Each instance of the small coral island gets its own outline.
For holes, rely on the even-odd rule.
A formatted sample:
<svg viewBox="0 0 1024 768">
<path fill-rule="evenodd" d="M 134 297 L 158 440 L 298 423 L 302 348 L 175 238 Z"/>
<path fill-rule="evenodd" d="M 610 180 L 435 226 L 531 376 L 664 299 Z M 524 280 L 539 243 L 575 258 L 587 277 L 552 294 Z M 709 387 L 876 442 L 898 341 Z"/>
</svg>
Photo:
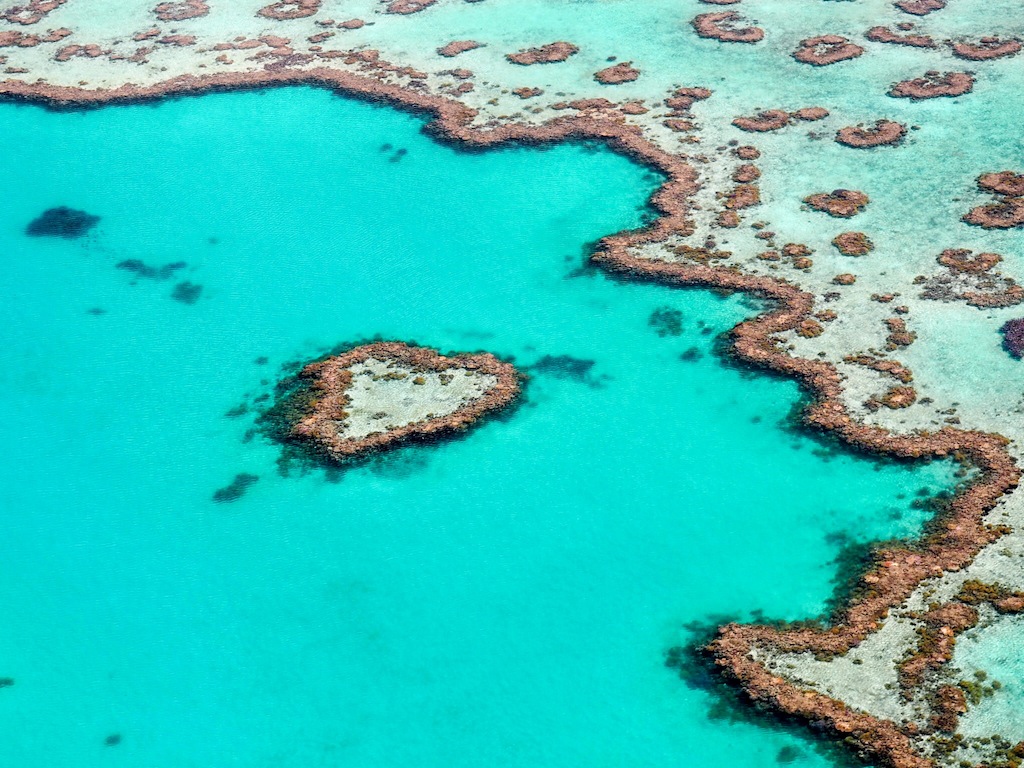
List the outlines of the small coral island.
<svg viewBox="0 0 1024 768">
<path fill-rule="evenodd" d="M 488 414 L 508 406 L 519 396 L 521 376 L 513 366 L 486 352 L 445 357 L 432 349 L 396 342 L 374 342 L 309 363 L 294 376 L 279 384 L 279 399 L 265 417 L 273 437 L 301 448 L 312 457 L 332 463 L 343 463 L 367 454 L 387 449 L 412 440 L 430 440 L 466 430 Z"/>
</svg>

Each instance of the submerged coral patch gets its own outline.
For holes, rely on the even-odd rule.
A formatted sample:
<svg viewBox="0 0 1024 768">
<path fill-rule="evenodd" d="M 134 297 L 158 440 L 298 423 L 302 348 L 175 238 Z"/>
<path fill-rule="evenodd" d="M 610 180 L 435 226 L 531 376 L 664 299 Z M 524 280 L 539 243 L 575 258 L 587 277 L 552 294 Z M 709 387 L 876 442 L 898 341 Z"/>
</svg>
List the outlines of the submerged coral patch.
<svg viewBox="0 0 1024 768">
<path fill-rule="evenodd" d="M 46 210 L 38 217 L 29 223 L 25 231 L 28 236 L 37 237 L 58 237 L 66 239 L 76 239 L 84 236 L 99 223 L 101 217 L 63 206 Z"/>
</svg>

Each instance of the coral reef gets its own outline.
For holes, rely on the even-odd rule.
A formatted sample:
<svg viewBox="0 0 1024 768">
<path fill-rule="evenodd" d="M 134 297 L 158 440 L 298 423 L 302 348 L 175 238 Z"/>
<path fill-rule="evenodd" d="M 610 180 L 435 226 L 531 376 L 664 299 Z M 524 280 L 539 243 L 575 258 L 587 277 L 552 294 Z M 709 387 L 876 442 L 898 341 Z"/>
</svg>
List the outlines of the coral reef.
<svg viewBox="0 0 1024 768">
<path fill-rule="evenodd" d="M 298 415 L 290 431 L 290 438 L 307 447 L 315 454 L 337 462 L 342 462 L 370 451 L 378 451 L 412 439 L 422 439 L 465 430 L 488 413 L 507 406 L 519 395 L 518 375 L 513 366 L 487 354 L 465 355 L 446 357 L 431 349 L 392 342 L 379 342 L 357 347 L 346 352 L 305 366 L 297 376 L 306 385 L 293 409 Z M 405 379 L 413 375 L 412 385 L 427 388 L 424 374 L 437 373 L 441 390 L 451 381 L 455 372 L 475 377 L 488 377 L 494 381 L 477 397 L 456 403 L 456 407 L 440 415 L 427 414 L 425 419 L 361 431 L 350 436 L 346 432 L 346 424 L 351 418 L 352 397 L 350 393 L 356 375 L 367 375 L 366 371 L 355 372 L 359 365 L 376 362 L 379 367 L 368 372 L 374 381 Z M 387 401 L 377 401 L 374 405 L 386 416 Z M 389 372 L 382 374 L 376 372 L 381 365 Z"/>
<path fill-rule="evenodd" d="M 861 212 L 869 204 L 869 197 L 862 192 L 843 189 L 837 189 L 830 193 L 817 193 L 804 198 L 804 203 L 814 210 L 824 212 L 834 217 L 843 218 L 849 218 Z"/>
<path fill-rule="evenodd" d="M 260 16 L 279 21 L 297 19 L 313 15 L 319 10 L 322 0 L 281 0 L 263 7 L 257 12 Z"/>
<path fill-rule="evenodd" d="M 926 35 L 912 34 L 901 34 L 890 29 L 884 26 L 876 26 L 869 29 L 866 34 L 867 39 L 876 42 L 903 45 L 912 47 L 929 48 L 933 48 L 937 46 L 936 41 L 931 37 Z"/>
<path fill-rule="evenodd" d="M 386 12 L 392 14 L 397 14 L 406 15 L 416 13 L 434 4 L 438 0 L 381 0 L 387 3 Z"/>
<path fill-rule="evenodd" d="M 1003 344 L 1007 351 L 1014 357 L 1018 359 L 1024 358 L 1024 318 L 1018 318 L 1006 322 L 1000 329 L 1003 336 Z"/>
<path fill-rule="evenodd" d="M 967 93 L 974 89 L 974 76 L 965 72 L 952 72 L 942 73 L 933 70 L 927 72 L 920 78 L 898 82 L 891 87 L 889 94 L 894 97 L 921 100 L 942 97 L 956 97 Z"/>
<path fill-rule="evenodd" d="M 461 53 L 481 47 L 485 44 L 472 40 L 461 40 L 459 41 L 452 41 L 437 49 L 438 54 L 445 57 L 453 57 Z"/>
<path fill-rule="evenodd" d="M 765 34 L 763 29 L 755 26 L 742 26 L 743 20 L 739 13 L 732 11 L 725 11 L 697 15 L 691 23 L 699 37 L 714 39 L 724 42 L 755 43 L 763 40 Z"/>
<path fill-rule="evenodd" d="M 601 70 L 594 74 L 594 79 L 603 84 L 617 84 L 634 81 L 640 76 L 640 71 L 632 66 L 632 62 L 621 62 Z"/>
<path fill-rule="evenodd" d="M 838 235 L 832 240 L 832 244 L 844 255 L 849 256 L 861 256 L 865 255 L 874 249 L 873 243 L 865 233 L 861 232 L 846 232 Z"/>
<path fill-rule="evenodd" d="M 1004 171 L 996 173 L 986 173 L 979 177 L 977 182 L 980 189 L 997 195 L 999 202 L 975 207 L 964 216 L 962 220 L 967 223 L 987 229 L 1007 229 L 1024 225 L 1024 176 L 1010 171 Z"/>
<path fill-rule="evenodd" d="M 529 65 L 561 62 L 578 53 L 578 47 L 569 42 L 557 41 L 542 46 L 523 50 L 513 54 L 506 55 L 506 59 L 512 63 L 525 66 Z"/>
<path fill-rule="evenodd" d="M 847 38 L 836 35 L 824 35 L 801 40 L 799 46 L 791 55 L 798 61 L 815 66 L 824 66 L 859 57 L 864 53 L 864 48 L 853 43 Z"/>
<path fill-rule="evenodd" d="M 210 10 L 208 3 L 203 0 L 181 0 L 176 2 L 164 2 L 157 5 L 153 10 L 158 19 L 165 22 L 180 21 L 206 16 Z"/>
<path fill-rule="evenodd" d="M 778 130 L 788 125 L 791 119 L 789 113 L 778 109 L 774 109 L 761 112 L 754 116 L 748 117 L 741 116 L 734 119 L 732 124 L 744 131 L 753 132 L 766 132 Z"/>
<path fill-rule="evenodd" d="M 954 55 L 960 58 L 973 61 L 985 61 L 1014 55 L 1020 52 L 1024 45 L 1018 40 L 1012 39 L 1004 40 L 994 37 L 984 37 L 975 43 L 959 41 L 951 44 Z"/>
<path fill-rule="evenodd" d="M 64 4 L 68 0 L 31 0 L 27 4 L 12 6 L 0 14 L 0 18 L 9 22 L 24 25 L 30 25 L 38 23 L 50 13 Z"/>
<path fill-rule="evenodd" d="M 870 148 L 887 145 L 895 145 L 902 141 L 907 131 L 906 126 L 894 121 L 879 119 L 872 128 L 865 128 L 861 126 L 851 126 L 840 129 L 837 134 L 836 141 L 847 146 L 858 148 Z"/>
<path fill-rule="evenodd" d="M 923 16 L 946 7 L 946 0 L 900 0 L 893 5 L 901 10 L 909 14 Z"/>
</svg>

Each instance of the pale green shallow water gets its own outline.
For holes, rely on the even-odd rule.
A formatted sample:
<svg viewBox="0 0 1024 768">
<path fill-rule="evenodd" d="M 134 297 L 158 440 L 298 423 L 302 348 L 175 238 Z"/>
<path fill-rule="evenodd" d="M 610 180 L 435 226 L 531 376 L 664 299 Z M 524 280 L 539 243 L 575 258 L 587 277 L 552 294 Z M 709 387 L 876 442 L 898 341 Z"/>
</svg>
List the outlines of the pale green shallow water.
<svg viewBox="0 0 1024 768">
<path fill-rule="evenodd" d="M 774 765 L 783 747 L 796 747 L 801 766 L 829 763 L 797 734 L 708 717 L 716 696 L 688 686 L 663 664 L 663 651 L 690 638 L 682 625 L 757 611 L 785 620 L 816 616 L 826 607 L 842 535 L 860 540 L 914 534 L 925 514 L 910 505 L 918 489 L 949 487 L 948 467 L 879 466 L 843 453 L 826 461 L 814 441 L 780 426 L 799 394 L 793 383 L 743 375 L 710 354 L 714 336 L 752 312 L 738 298 L 617 283 L 597 274 L 572 277 L 589 240 L 638 223 L 656 179 L 623 158 L 579 147 L 460 154 L 421 135 L 419 119 L 303 88 L 68 114 L 3 105 L 0 171 L 13 191 L 0 213 L 0 250 L 3 254 L 0 395 L 5 460 L 0 466 L 0 674 L 16 681 L 0 691 L 0 765 L 51 766 L 582 766 Z M 273 445 L 243 438 L 252 418 L 223 415 L 246 397 L 268 391 L 283 363 L 374 334 L 456 350 L 484 348 L 528 366 L 544 354 L 595 360 L 589 383 L 536 374 L 528 385 L 525 406 L 453 443 L 411 450 L 328 483 L 322 472 L 280 478 Z M 103 216 L 94 234 L 81 241 L 28 239 L 21 231 L 41 210 L 62 203 Z M 189 263 L 175 281 L 133 280 L 116 262 Z M 242 470 L 262 478 L 240 501 L 216 505 L 210 495 Z M 664 305 L 682 310 L 684 335 L 660 337 L 647 325 L 650 312 Z M 183 277 L 204 287 L 193 306 L 170 299 L 172 285 Z M 692 346 L 705 354 L 697 363 L 679 359 Z M 409 151 L 396 163 L 384 143 Z"/>
</svg>

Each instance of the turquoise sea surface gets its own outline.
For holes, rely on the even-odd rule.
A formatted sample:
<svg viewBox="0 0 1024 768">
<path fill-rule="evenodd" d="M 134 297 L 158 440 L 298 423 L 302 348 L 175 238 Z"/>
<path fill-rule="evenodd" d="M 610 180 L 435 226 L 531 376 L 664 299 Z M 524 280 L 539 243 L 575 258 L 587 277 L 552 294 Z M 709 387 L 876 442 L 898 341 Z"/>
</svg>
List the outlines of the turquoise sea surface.
<svg viewBox="0 0 1024 768">
<path fill-rule="evenodd" d="M 583 146 L 463 153 L 426 138 L 416 117 L 301 87 L 63 114 L 26 106 L 0 105 L 0 171 L 9 189 L 0 212 L 0 348 L 0 617 L 0 675 L 14 681 L 0 690 L 0 767 L 312 768 L 322 766 L 530 768 L 827 765 L 833 760 L 800 734 L 721 714 L 719 692 L 689 684 L 664 664 L 666 649 L 693 640 L 692 630 L 731 618 L 809 619 L 826 611 L 844 544 L 916 533 L 927 515 L 914 500 L 953 486 L 951 466 L 882 464 L 835 449 L 786 424 L 800 393 L 794 383 L 737 370 L 715 353 L 717 336 L 757 310 L 743 298 L 623 283 L 584 268 L 588 241 L 643 222 L 657 177 L 605 149 Z M 458 351 L 486 349 L 530 371 L 524 405 L 453 442 L 401 451 L 345 473 L 278 471 L 279 448 L 252 432 L 254 416 L 280 376 L 332 346 L 378 336 Z M 24 227 L 45 209 L 63 204 L 102 218 L 85 239 L 28 238 Z M 260 476 L 236 501 L 216 503 L 212 495 L 242 472 Z M 202 288 L 192 304 L 172 296 L 183 280 Z M 157 268 L 153 277 L 116 266 L 133 259 Z M 533 367 L 546 356 L 587 362 Z"/>
</svg>

